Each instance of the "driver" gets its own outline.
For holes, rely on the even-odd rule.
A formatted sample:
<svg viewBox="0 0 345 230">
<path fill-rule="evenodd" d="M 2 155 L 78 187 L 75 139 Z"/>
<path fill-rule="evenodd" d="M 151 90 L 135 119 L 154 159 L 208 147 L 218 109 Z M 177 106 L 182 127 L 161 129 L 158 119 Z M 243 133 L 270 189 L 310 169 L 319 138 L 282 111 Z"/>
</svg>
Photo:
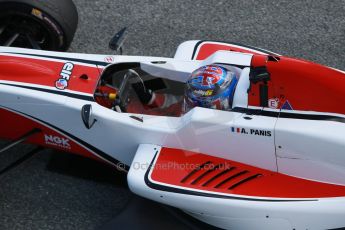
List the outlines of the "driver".
<svg viewBox="0 0 345 230">
<path fill-rule="evenodd" d="M 186 87 L 184 99 L 184 112 L 187 112 L 191 109 L 197 106 L 200 107 L 216 109 L 221 110 L 229 110 L 232 104 L 232 100 L 234 91 L 237 83 L 237 78 L 235 75 L 235 73 L 220 66 L 216 65 L 208 65 L 199 68 L 193 72 L 187 82 Z"/>
<path fill-rule="evenodd" d="M 233 96 L 238 79 L 234 72 L 218 65 L 207 65 L 199 68 L 193 72 L 187 81 L 184 96 L 184 98 L 169 94 L 161 94 L 153 92 L 149 90 L 145 90 L 140 93 L 136 90 L 139 96 L 140 101 L 144 104 L 144 109 L 150 113 L 156 115 L 179 116 L 197 106 L 200 107 L 223 110 L 227 110 L 231 109 Z"/>
</svg>

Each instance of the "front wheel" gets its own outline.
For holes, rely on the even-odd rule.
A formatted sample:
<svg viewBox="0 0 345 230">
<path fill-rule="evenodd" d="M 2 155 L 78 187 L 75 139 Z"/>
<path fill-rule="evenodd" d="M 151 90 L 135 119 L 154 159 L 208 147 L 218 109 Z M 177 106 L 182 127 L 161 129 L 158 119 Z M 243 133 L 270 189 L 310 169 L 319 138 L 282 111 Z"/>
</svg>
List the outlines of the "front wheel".
<svg viewBox="0 0 345 230">
<path fill-rule="evenodd" d="M 78 23 L 78 15 L 76 7 L 72 1 L 73 0 L 0 0 L 0 46 L 8 46 L 56 51 L 66 51 L 69 47 L 73 39 Z"/>
</svg>

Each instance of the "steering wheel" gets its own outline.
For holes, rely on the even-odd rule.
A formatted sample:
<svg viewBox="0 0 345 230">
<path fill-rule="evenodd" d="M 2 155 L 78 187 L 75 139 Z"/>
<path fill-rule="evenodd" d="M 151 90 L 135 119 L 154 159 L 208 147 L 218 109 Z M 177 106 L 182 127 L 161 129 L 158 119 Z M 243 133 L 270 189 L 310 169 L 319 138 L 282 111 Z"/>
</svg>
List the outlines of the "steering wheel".
<svg viewBox="0 0 345 230">
<path fill-rule="evenodd" d="M 124 76 L 124 78 L 118 90 L 118 94 L 115 100 L 114 105 L 114 110 L 118 112 L 126 112 L 126 110 L 130 93 L 130 80 L 134 78 L 139 80 L 145 90 L 145 86 L 143 80 L 140 76 L 136 71 L 132 69 L 128 69 L 128 70 Z"/>
</svg>

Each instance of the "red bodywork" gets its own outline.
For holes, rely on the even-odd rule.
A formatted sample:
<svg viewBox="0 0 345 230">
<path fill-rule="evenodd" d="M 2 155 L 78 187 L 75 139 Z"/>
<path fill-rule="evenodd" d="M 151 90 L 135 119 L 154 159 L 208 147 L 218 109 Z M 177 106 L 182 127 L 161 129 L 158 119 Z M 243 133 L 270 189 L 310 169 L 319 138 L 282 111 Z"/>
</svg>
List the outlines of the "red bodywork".
<svg viewBox="0 0 345 230">
<path fill-rule="evenodd" d="M 0 56 L 0 79 L 3 80 L 24 83 L 35 84 L 38 86 L 42 86 L 55 87 L 55 83 L 60 77 L 64 64 L 69 61 L 59 62 L 58 61 L 29 58 L 10 56 Z M 100 76 L 100 72 L 97 66 L 89 66 L 75 63 L 66 90 L 79 91 L 77 92 L 93 94 L 94 92 Z M 80 78 L 84 73 L 88 78 L 86 79 Z"/>
<path fill-rule="evenodd" d="M 271 76 L 271 80 L 267 82 L 268 88 L 268 99 L 274 99 L 278 100 L 278 110 L 287 100 L 294 110 L 326 112 L 345 114 L 345 108 L 341 106 L 345 101 L 343 89 L 345 85 L 345 74 L 336 70 L 310 62 L 281 56 L 269 59 L 269 54 L 263 55 L 261 51 L 256 52 L 255 50 L 224 43 L 219 44 L 206 42 L 201 44 L 195 59 L 200 60 L 204 59 L 219 50 L 228 50 L 254 54 L 251 67 L 266 66 Z M 0 55 L 0 79 L 18 84 L 22 83 L 31 84 L 38 88 L 42 87 L 49 88 L 54 91 L 64 91 L 55 88 L 55 82 L 59 79 L 65 63 L 69 61 L 62 62 L 55 60 L 30 57 Z M 28 142 L 48 147 L 75 153 L 88 157 L 95 158 L 91 152 L 74 141 L 69 139 L 70 147 L 67 148 L 56 145 L 46 144 L 45 135 L 63 138 L 68 138 L 50 127 L 30 118 L 21 116 L 10 110 L 0 109 L 0 119 L 7 122 L 0 130 L 0 138 L 11 139 L 17 139 L 34 128 L 40 128 L 43 132 L 31 137 Z M 74 66 L 66 90 L 69 90 L 93 95 L 99 79 L 102 70 L 95 65 L 73 63 Z M 260 97 L 259 88 L 262 83 L 251 84 L 251 89 L 249 93 L 249 106 L 260 106 Z M 97 102 L 108 107 L 112 105 L 100 98 L 96 98 Z M 114 90 L 105 88 L 101 90 L 106 93 L 110 93 Z M 150 109 L 151 114 L 156 114 L 156 111 Z M 145 110 L 137 105 L 136 112 L 138 109 Z M 175 107 L 171 111 L 176 112 Z"/>
<path fill-rule="evenodd" d="M 0 55 L 0 79 L 6 81 L 10 84 L 26 83 L 35 88 L 48 88 L 49 90 L 62 92 L 66 90 L 75 91 L 76 95 L 78 92 L 93 95 L 100 76 L 100 70 L 95 66 L 73 63 L 74 66 L 68 83 L 68 87 L 64 90 L 55 89 L 55 83 L 59 78 L 64 65 L 69 61 L 61 62 L 52 60 L 48 60 L 10 56 L 4 56 Z M 99 159 L 87 149 L 63 134 L 52 128 L 32 118 L 19 115 L 13 111 L 0 108 L 0 119 L 7 122 L 0 128 L 0 138 L 15 140 L 32 130 L 38 127 L 42 132 L 35 134 L 26 141 L 27 142 L 50 148 L 52 148 L 78 154 L 87 157 L 95 159 Z M 87 74 L 87 79 L 80 77 Z M 65 140 L 65 145 L 58 143 Z"/>
<path fill-rule="evenodd" d="M 40 129 L 41 133 L 37 133 L 27 139 L 27 142 L 50 148 L 56 149 L 77 154 L 86 157 L 99 160 L 99 158 L 97 157 L 88 150 L 84 148 L 78 143 L 72 140 L 68 137 L 61 133 L 43 124 L 28 117 L 14 113 L 5 109 L 0 109 L 0 120 L 7 122 L 0 130 L 0 138 L 5 139 L 10 139 L 14 140 L 19 139 L 24 135 L 30 131 L 36 128 Z M 64 140 L 66 144 L 62 144 L 64 143 L 60 140 Z"/>
<path fill-rule="evenodd" d="M 262 169 L 233 161 L 193 152 L 169 148 L 162 148 L 159 154 L 151 175 L 151 179 L 155 182 L 163 183 L 172 186 L 178 186 L 187 190 L 192 189 L 201 190 L 205 192 L 215 192 L 227 194 L 234 194 L 246 196 L 282 198 L 315 198 L 338 197 L 345 196 L 345 187 L 336 185 L 307 180 L 290 176 L 267 170 Z"/>
<path fill-rule="evenodd" d="M 206 43 L 202 43 L 199 48 L 199 51 L 196 57 L 196 60 L 203 60 L 205 59 L 217 51 L 222 50 L 227 51 L 240 52 L 254 54 L 259 54 L 260 56 L 260 53 L 250 49 L 242 48 L 239 47 L 234 45 L 222 43 L 223 44 L 212 43 L 204 42 Z"/>
<path fill-rule="evenodd" d="M 228 50 L 253 54 L 251 66 L 253 67 L 266 66 L 271 76 L 271 80 L 267 82 L 268 88 L 268 99 L 276 99 L 278 103 L 277 109 L 281 109 L 285 102 L 288 101 L 293 110 L 310 111 L 334 113 L 345 114 L 345 107 L 339 105 L 345 104 L 344 90 L 345 86 L 345 74 L 339 71 L 308 61 L 281 56 L 277 56 L 273 53 L 274 58 L 268 58 L 269 54 L 263 55 L 261 51 L 257 51 L 244 47 L 240 48 L 235 45 L 220 43 L 222 44 L 205 42 L 200 45 L 199 51 L 195 59 L 202 60 L 219 50 Z M 251 85 L 248 101 L 250 106 L 260 106 L 260 95 L 259 90 L 261 83 Z"/>
<path fill-rule="evenodd" d="M 339 71 L 317 64 L 308 61 L 285 57 L 279 57 L 279 61 L 266 61 L 261 63 L 257 59 L 260 57 L 254 57 L 255 66 L 260 66 L 265 65 L 268 71 L 271 75 L 271 81 L 268 81 L 268 98 L 271 99 L 277 98 L 279 102 L 278 108 L 282 108 L 281 107 L 287 99 L 294 110 L 311 111 L 345 114 L 345 108 L 341 105 L 345 104 L 344 90 L 345 84 L 345 74 Z M 252 88 L 249 94 L 249 105 L 254 106 L 259 106 L 259 86 L 261 84 L 252 85 Z"/>
</svg>

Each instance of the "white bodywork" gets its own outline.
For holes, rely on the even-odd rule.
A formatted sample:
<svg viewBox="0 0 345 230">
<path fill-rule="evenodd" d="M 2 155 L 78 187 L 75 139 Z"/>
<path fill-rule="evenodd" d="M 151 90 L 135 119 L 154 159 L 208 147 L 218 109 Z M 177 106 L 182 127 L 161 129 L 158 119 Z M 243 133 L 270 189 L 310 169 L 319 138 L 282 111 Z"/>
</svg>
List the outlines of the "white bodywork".
<svg viewBox="0 0 345 230">
<path fill-rule="evenodd" d="M 345 210 L 345 197 L 326 199 L 319 199 L 315 201 L 311 199 L 302 199 L 305 201 L 277 202 L 267 201 L 257 201 L 253 200 L 247 201 L 232 199 L 226 199 L 195 196 L 156 190 L 148 187 L 144 180 L 145 174 L 149 169 L 150 164 L 154 158 L 157 151 L 160 152 L 160 146 L 147 145 L 140 145 L 130 170 L 128 177 L 130 189 L 136 193 L 155 201 L 183 209 L 187 213 L 201 220 L 218 227 L 228 229 L 244 229 L 248 230 L 255 229 L 269 230 L 316 229 L 321 230 L 335 228 L 341 224 L 345 224 L 344 216 Z M 267 197 L 254 197 L 257 199 L 267 199 Z M 150 175 L 148 180 L 153 181 Z M 238 197 L 247 198 L 242 196 L 236 196 Z"/>
<path fill-rule="evenodd" d="M 161 146 L 189 150 L 244 163 L 265 169 L 314 180 L 345 185 L 345 145 L 344 124 L 332 121 L 315 121 L 251 115 L 239 112 L 223 111 L 200 108 L 195 108 L 181 117 L 171 117 L 140 114 L 119 113 L 106 108 L 94 102 L 85 102 L 84 100 L 42 92 L 38 93 L 29 89 L 18 88 L 11 86 L 0 85 L 0 106 L 4 109 L 33 117 L 59 128 L 91 145 L 127 165 L 132 165 L 138 162 L 143 164 L 152 162 L 154 152 L 152 148 Z M 316 202 L 308 202 L 276 203 L 248 202 L 191 196 L 158 191 L 148 188 L 143 180 L 146 169 L 130 170 L 128 178 L 131 191 L 159 202 L 183 209 L 189 214 L 203 221 L 221 228 L 248 229 L 322 229 L 339 226 L 339 220 L 345 216 L 345 198 L 320 199 Z M 240 77 L 235 93 L 233 107 L 248 108 L 249 71 L 252 55 L 220 50 L 205 60 L 190 60 L 196 41 L 190 41 L 180 45 L 174 58 L 130 56 L 113 56 L 113 63 L 140 62 L 142 69 L 155 76 L 185 82 L 191 72 L 201 66 L 216 63 L 223 63 L 244 67 L 238 73 Z M 62 58 L 67 57 L 98 61 L 102 61 L 110 55 L 96 55 L 50 52 L 0 47 L 0 53 L 11 52 L 30 54 L 44 54 Z M 94 117 L 98 120 L 90 130 L 86 129 L 80 116 L 81 107 L 87 103 L 91 104 Z M 231 132 L 232 127 L 266 130 L 273 132 L 271 137 L 263 136 L 241 135 Z M 131 116 L 140 117 L 144 122 L 131 118 Z M 72 137 L 60 132 L 62 136 L 72 139 Z M 302 111 L 290 111 L 294 113 L 306 113 Z M 45 88 L 57 90 L 53 86 Z M 29 58 L 46 59 L 33 56 Z M 163 62 L 155 65 L 151 62 Z M 10 54 L 16 56 L 25 56 L 18 54 Z M 9 82 L 23 85 L 25 83 Z"/>
</svg>

